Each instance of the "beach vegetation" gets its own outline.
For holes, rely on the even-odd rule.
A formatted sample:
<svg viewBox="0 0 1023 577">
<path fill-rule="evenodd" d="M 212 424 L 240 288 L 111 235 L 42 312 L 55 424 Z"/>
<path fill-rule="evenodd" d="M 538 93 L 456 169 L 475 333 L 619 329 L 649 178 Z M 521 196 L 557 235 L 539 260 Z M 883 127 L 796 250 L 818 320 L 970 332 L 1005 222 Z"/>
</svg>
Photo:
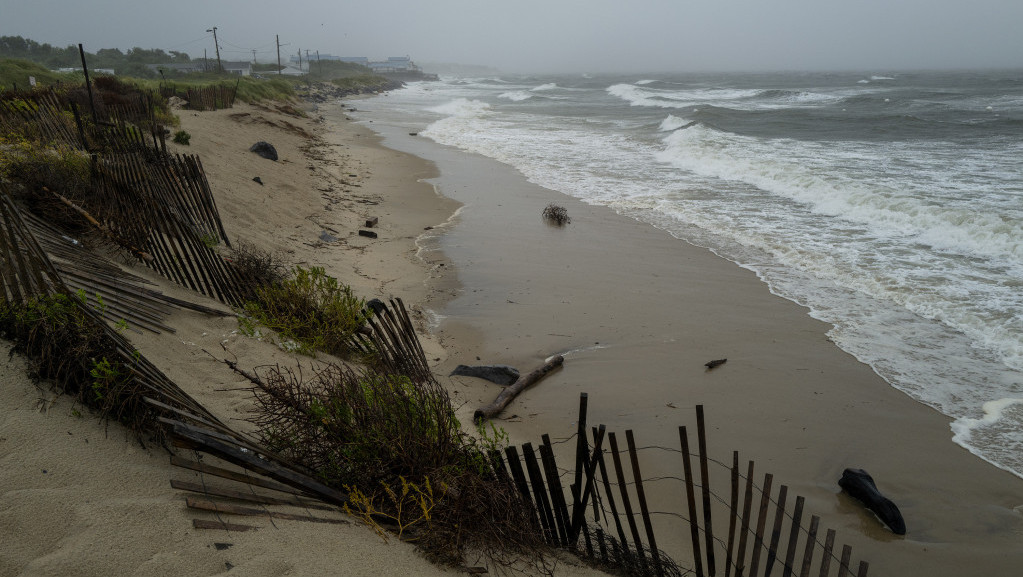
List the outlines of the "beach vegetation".
<svg viewBox="0 0 1023 577">
<path fill-rule="evenodd" d="M 190 145 L 190 141 L 191 135 L 187 131 L 183 130 L 177 130 L 173 136 L 173 142 L 182 145 Z"/>
<path fill-rule="evenodd" d="M 64 145 L 52 145 L 30 138 L 35 135 L 9 134 L 0 137 L 0 180 L 17 185 L 26 193 L 35 193 L 45 188 L 53 191 L 57 191 L 66 196 L 73 196 L 91 189 L 91 159 L 87 154 Z"/>
<path fill-rule="evenodd" d="M 31 89 L 29 77 L 34 78 L 37 86 L 51 86 L 63 83 L 81 83 L 85 77 L 80 73 L 67 73 L 53 72 L 41 64 L 24 59 L 14 58 L 0 59 L 0 90 L 13 90 L 16 86 L 19 91 Z"/>
<path fill-rule="evenodd" d="M 551 203 L 546 206 L 542 212 L 542 216 L 545 221 L 552 223 L 558 226 L 562 226 L 571 222 L 571 220 L 567 213 L 567 211 L 564 207 Z"/>
<path fill-rule="evenodd" d="M 253 289 L 253 298 L 242 307 L 244 321 L 239 325 L 244 332 L 252 333 L 256 325 L 260 325 L 274 331 L 282 342 L 289 342 L 288 348 L 302 354 L 314 356 L 318 350 L 339 356 L 348 353 L 347 343 L 351 336 L 365 324 L 365 300 L 354 295 L 351 287 L 326 274 L 322 267 L 305 268 L 297 265 L 287 277 L 257 286 Z"/>
<path fill-rule="evenodd" d="M 263 371 L 255 391 L 257 411 L 252 419 L 264 446 L 313 472 L 321 482 L 349 494 L 348 511 L 381 533 L 385 529 L 415 543 L 434 561 L 460 565 L 468 552 L 499 560 L 502 567 L 522 558 L 539 566 L 545 562 L 543 538 L 530 505 L 512 484 L 501 482 L 491 464 L 493 451 L 508 441 L 505 433 L 495 428 L 478 438 L 463 431 L 447 392 L 433 377 L 421 382 L 372 368 L 357 369 L 334 363 L 309 369 L 272 367 Z"/>
<path fill-rule="evenodd" d="M 136 426 L 141 415 L 135 404 L 142 402 L 131 393 L 132 372 L 119 361 L 116 345 L 106 336 L 97 322 L 86 313 L 86 304 L 81 294 L 70 295 L 56 294 L 33 297 L 20 304 L 9 301 L 0 301 L 0 333 L 15 343 L 15 350 L 30 359 L 30 374 L 38 379 L 53 381 L 54 387 L 72 396 L 101 415 Z"/>
</svg>

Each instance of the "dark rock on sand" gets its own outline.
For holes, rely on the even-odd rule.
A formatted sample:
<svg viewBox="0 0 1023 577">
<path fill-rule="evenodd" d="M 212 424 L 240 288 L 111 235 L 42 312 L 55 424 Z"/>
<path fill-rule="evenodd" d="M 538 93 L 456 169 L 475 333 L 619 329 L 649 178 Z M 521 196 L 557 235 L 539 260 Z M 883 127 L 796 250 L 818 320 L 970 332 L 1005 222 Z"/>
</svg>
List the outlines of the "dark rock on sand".
<svg viewBox="0 0 1023 577">
<path fill-rule="evenodd" d="M 520 374 L 516 368 L 506 365 L 486 365 L 476 366 L 458 365 L 450 375 L 451 376 L 459 375 L 480 378 L 490 381 L 502 386 L 506 386 L 512 384 L 519 378 Z"/>
<path fill-rule="evenodd" d="M 278 155 L 276 149 L 270 144 L 264 141 L 260 141 L 251 146 L 249 151 L 253 152 L 262 157 L 270 160 L 277 161 L 278 159 Z"/>
<path fill-rule="evenodd" d="M 861 502 L 897 535 L 905 535 L 906 531 L 905 522 L 897 506 L 879 492 L 871 476 L 864 469 L 844 469 L 842 477 L 839 481 L 839 485 L 851 496 Z"/>
<path fill-rule="evenodd" d="M 712 360 L 704 364 L 708 370 L 713 369 L 727 362 L 727 359 L 715 359 L 717 360 Z"/>
<path fill-rule="evenodd" d="M 386 308 L 386 306 L 380 299 L 374 298 L 367 302 L 366 306 L 373 311 L 374 314 L 377 315 L 381 314 Z"/>
<path fill-rule="evenodd" d="M 261 186 L 264 185 L 264 184 L 259 176 L 258 176 L 251 179 L 255 182 L 261 185 Z"/>
</svg>

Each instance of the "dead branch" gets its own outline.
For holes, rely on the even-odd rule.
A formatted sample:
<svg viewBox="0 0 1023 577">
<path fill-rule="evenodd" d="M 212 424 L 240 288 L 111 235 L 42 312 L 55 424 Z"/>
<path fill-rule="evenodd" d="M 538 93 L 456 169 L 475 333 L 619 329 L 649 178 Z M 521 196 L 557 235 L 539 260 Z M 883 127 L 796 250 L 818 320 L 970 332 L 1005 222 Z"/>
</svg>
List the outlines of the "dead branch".
<svg viewBox="0 0 1023 577">
<path fill-rule="evenodd" d="M 521 392 L 543 378 L 549 373 L 563 365 L 564 357 L 560 355 L 556 355 L 545 362 L 542 366 L 527 374 L 519 377 L 514 383 L 503 390 L 493 402 L 476 410 L 474 414 L 474 420 L 477 424 L 498 414 Z"/>
</svg>

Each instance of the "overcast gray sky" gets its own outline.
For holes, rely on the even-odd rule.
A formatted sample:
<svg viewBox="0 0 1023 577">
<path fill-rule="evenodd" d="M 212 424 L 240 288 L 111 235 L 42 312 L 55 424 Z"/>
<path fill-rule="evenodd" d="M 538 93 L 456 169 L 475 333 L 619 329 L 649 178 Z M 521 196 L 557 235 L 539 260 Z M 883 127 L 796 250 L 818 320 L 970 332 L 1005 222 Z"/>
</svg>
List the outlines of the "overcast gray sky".
<svg viewBox="0 0 1023 577">
<path fill-rule="evenodd" d="M 358 2 L 339 0 L 272 1 L 266 0 L 0 0 L 0 35 L 18 35 L 60 46 L 82 43 L 91 53 L 101 48 L 162 48 L 202 56 L 204 48 L 213 54 L 213 38 L 206 30 L 217 25 L 222 58 L 251 61 L 253 48 L 261 62 L 276 59 L 275 34 L 280 34 L 282 59 L 302 49 L 347 56 L 369 56 L 372 60 L 405 54 L 420 62 L 447 62 L 488 65 L 513 72 L 687 71 L 692 70 L 895 70 L 931 68 L 1023 67 L 1023 0 L 365 0 Z"/>
</svg>

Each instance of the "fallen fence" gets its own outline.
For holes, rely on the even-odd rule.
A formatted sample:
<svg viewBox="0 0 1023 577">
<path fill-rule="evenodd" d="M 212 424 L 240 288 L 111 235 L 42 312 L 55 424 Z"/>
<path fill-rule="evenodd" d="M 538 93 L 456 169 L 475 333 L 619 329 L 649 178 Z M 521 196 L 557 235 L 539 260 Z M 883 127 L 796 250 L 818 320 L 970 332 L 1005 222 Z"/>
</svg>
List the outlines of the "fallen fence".
<svg viewBox="0 0 1023 577">
<path fill-rule="evenodd" d="M 741 471 L 738 451 L 733 453 L 730 466 L 708 457 L 703 407 L 697 405 L 697 452 L 692 452 L 688 427 L 679 427 L 679 447 L 638 447 L 632 430 L 625 431 L 625 446 L 621 448 L 618 437 L 602 425 L 586 431 L 587 395 L 581 395 L 575 469 L 565 472 L 557 466 L 550 437 L 544 434 L 537 450 L 529 443 L 493 454 L 496 473 L 513 484 L 535 507 L 538 525 L 550 545 L 570 548 L 600 566 L 629 575 L 660 576 L 685 574 L 766 577 L 779 570 L 783 576 L 852 576 L 852 546 L 844 545 L 836 556 L 836 531 L 821 529 L 819 516 L 810 516 L 807 526 L 804 497 L 791 498 L 784 484 L 775 491 L 773 474 L 765 474 L 759 486 L 755 481 L 753 460 Z M 678 482 L 676 489 L 686 495 L 687 513 L 673 514 L 688 525 L 694 565 L 685 569 L 660 550 L 644 485 L 653 482 Z M 652 480 L 642 476 L 639 454 L 640 450 L 660 450 L 677 456 L 681 476 Z M 727 532 L 716 535 L 713 526 L 715 503 L 727 507 Z M 727 490 L 715 489 L 710 477 L 713 466 L 724 470 Z M 860 561 L 855 570 L 858 577 L 867 576 L 868 562 Z M 566 493 L 561 474 L 574 478 Z"/>
</svg>

